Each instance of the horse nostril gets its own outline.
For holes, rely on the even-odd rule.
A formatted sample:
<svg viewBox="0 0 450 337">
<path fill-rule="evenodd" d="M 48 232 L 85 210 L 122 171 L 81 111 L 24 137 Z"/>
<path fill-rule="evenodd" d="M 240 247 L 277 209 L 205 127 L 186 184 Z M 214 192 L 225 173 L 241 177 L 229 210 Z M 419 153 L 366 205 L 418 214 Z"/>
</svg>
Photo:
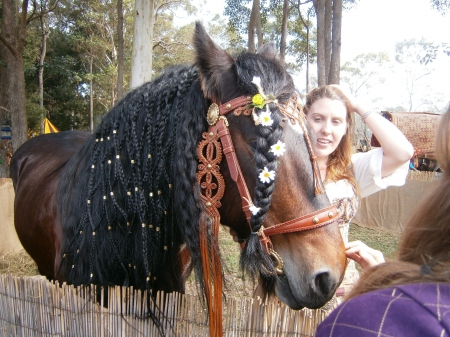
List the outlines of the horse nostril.
<svg viewBox="0 0 450 337">
<path fill-rule="evenodd" d="M 333 278 L 331 277 L 329 272 L 318 272 L 314 278 L 314 285 L 317 291 L 321 292 L 324 296 L 328 296 L 329 295 L 334 291 L 335 287 L 335 282 Z"/>
</svg>

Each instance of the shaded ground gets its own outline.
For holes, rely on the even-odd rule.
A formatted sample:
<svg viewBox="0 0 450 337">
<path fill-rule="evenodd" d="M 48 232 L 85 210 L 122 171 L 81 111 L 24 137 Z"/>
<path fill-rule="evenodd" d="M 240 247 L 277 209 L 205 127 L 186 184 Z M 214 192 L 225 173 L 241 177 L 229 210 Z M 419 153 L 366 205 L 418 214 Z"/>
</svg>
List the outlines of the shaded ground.
<svg viewBox="0 0 450 337">
<path fill-rule="evenodd" d="M 239 259 L 240 249 L 239 245 L 234 242 L 228 232 L 226 228 L 221 228 L 219 239 L 222 251 L 222 256 L 228 269 L 228 280 L 229 292 L 234 296 L 247 296 L 252 297 L 255 286 L 251 280 L 244 278 L 239 268 Z M 360 240 L 369 246 L 382 252 L 387 260 L 396 258 L 396 251 L 401 233 L 396 233 L 374 229 L 366 228 L 351 224 L 349 234 L 349 241 Z M 191 276 L 191 283 L 193 280 Z"/>
<path fill-rule="evenodd" d="M 233 241 L 227 230 L 221 228 L 219 236 L 219 241 L 226 270 L 225 273 L 227 279 L 225 293 L 235 297 L 252 297 L 254 286 L 253 282 L 249 279 L 244 277 L 239 268 L 239 260 L 240 248 L 238 244 Z M 350 240 L 361 240 L 371 247 L 382 251 L 387 259 L 395 258 L 395 254 L 397 247 L 400 234 L 360 227 L 356 225 L 351 225 L 349 235 Z M 7 254 L 0 258 L 0 274 L 11 274 L 21 276 L 30 276 L 37 275 L 38 271 L 34 262 L 25 251 L 19 253 Z M 195 279 L 192 275 L 187 283 L 187 293 L 196 294 Z"/>
</svg>

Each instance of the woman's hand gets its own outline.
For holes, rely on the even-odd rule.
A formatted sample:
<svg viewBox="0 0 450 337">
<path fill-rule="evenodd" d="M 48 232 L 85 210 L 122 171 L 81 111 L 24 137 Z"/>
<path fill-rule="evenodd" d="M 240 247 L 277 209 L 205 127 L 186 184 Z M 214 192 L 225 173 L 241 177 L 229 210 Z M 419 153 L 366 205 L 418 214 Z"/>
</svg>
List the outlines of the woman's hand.
<svg viewBox="0 0 450 337">
<path fill-rule="evenodd" d="M 385 262 L 384 256 L 380 251 L 373 249 L 369 247 L 361 241 L 353 241 L 345 245 L 347 258 L 351 259 L 358 263 L 363 271 L 366 271 L 372 267 L 381 263 Z"/>
<path fill-rule="evenodd" d="M 239 238 L 236 232 L 237 231 L 234 231 L 231 227 L 229 230 L 230 235 L 233 237 L 233 241 L 239 243 Z"/>
<path fill-rule="evenodd" d="M 365 109 L 357 99 L 351 93 L 351 92 L 345 89 L 339 85 L 335 84 L 331 85 L 329 85 L 338 89 L 345 95 L 349 102 L 354 112 L 360 115 L 361 117 L 365 112 L 366 111 Z"/>
<path fill-rule="evenodd" d="M 388 176 L 395 172 L 398 168 L 406 163 L 413 156 L 414 152 L 413 146 L 398 128 L 380 114 L 376 113 L 371 113 L 365 114 L 368 112 L 365 107 L 360 104 L 352 94 L 337 85 L 332 85 L 339 89 L 346 96 L 350 103 L 354 112 L 364 118 L 363 121 L 372 132 L 379 142 L 383 151 L 383 156 L 381 170 L 381 176 L 384 177 Z"/>
</svg>

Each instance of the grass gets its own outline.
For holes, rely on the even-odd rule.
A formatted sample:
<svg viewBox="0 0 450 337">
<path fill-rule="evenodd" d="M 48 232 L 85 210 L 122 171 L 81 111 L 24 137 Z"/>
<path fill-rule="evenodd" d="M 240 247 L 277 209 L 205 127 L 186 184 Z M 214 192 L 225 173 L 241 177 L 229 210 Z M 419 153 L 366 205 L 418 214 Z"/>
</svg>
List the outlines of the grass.
<svg viewBox="0 0 450 337">
<path fill-rule="evenodd" d="M 373 229 L 361 227 L 351 223 L 349 233 L 349 241 L 359 240 L 363 242 L 370 247 L 377 250 L 381 251 L 386 259 L 394 259 L 396 256 L 396 252 L 400 235 L 400 233 L 396 233 L 387 231 Z"/>
<path fill-rule="evenodd" d="M 35 263 L 31 258 L 24 250 L 20 250 L 22 251 L 16 252 L 6 253 L 0 257 L 0 274 L 10 274 L 20 276 L 34 276 L 39 274 L 37 267 Z"/>
</svg>

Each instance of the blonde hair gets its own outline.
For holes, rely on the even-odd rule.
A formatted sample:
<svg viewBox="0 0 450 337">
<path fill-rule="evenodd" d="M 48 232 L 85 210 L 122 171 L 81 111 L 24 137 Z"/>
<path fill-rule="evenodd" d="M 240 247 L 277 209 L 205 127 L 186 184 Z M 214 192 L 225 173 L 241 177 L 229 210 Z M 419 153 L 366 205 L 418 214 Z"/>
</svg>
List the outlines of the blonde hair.
<svg viewBox="0 0 450 337">
<path fill-rule="evenodd" d="M 437 132 L 436 143 L 436 154 L 443 173 L 430 193 L 424 198 L 404 229 L 399 244 L 397 260 L 387 262 L 376 266 L 364 274 L 347 298 L 350 298 L 374 290 L 391 286 L 409 283 L 430 282 L 441 282 L 450 283 L 450 158 L 450 104 L 442 118 Z"/>
<path fill-rule="evenodd" d="M 353 175 L 351 157 L 353 153 L 352 143 L 354 130 L 354 110 L 349 100 L 341 90 L 335 86 L 331 85 L 327 85 L 312 90 L 307 94 L 306 101 L 304 108 L 304 113 L 307 115 L 312 105 L 318 100 L 324 98 L 328 98 L 332 100 L 336 100 L 342 102 L 346 109 L 347 131 L 341 140 L 335 151 L 329 155 L 327 166 L 327 180 L 334 181 L 338 181 L 344 179 L 348 180 L 358 195 L 359 191 L 358 185 Z"/>
</svg>

